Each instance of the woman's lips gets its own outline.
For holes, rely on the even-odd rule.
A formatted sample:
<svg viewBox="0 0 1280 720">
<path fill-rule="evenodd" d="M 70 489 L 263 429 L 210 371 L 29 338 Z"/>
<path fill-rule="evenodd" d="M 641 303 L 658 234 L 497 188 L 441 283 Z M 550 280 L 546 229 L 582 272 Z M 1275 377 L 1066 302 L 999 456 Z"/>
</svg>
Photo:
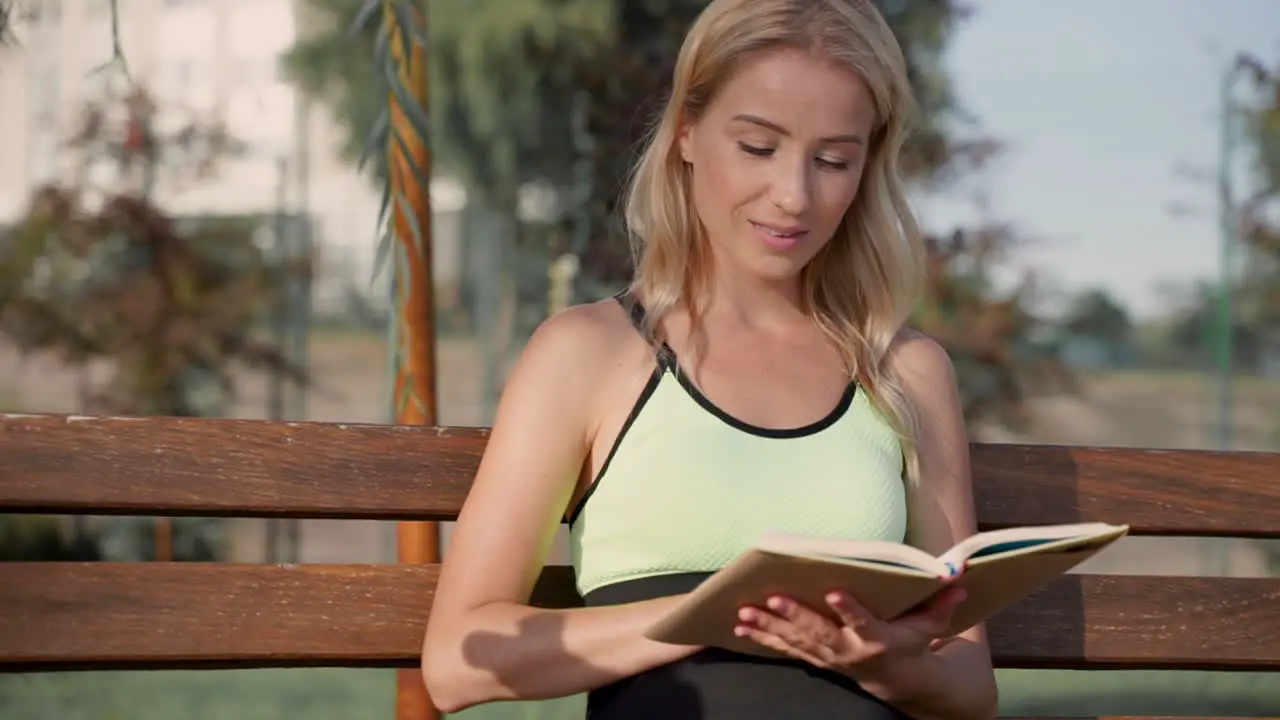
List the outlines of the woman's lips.
<svg viewBox="0 0 1280 720">
<path fill-rule="evenodd" d="M 761 223 L 752 221 L 751 224 L 767 247 L 776 251 L 785 251 L 795 248 L 807 235 L 809 230 L 798 226 L 785 226 Z"/>
</svg>

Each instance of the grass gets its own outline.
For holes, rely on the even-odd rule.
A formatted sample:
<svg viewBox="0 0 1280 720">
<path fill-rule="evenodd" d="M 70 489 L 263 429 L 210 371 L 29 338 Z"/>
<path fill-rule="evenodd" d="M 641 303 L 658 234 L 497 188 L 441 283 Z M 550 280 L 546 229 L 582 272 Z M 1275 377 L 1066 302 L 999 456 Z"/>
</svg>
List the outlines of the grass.
<svg viewBox="0 0 1280 720">
<path fill-rule="evenodd" d="M 1218 383 L 1218 377 L 1210 371 L 1201 371 L 1173 369 L 1136 368 L 1082 373 L 1084 377 L 1104 378 L 1117 381 L 1124 380 L 1143 385 L 1155 385 L 1175 391 L 1193 391 L 1199 389 L 1216 390 Z M 1232 379 L 1231 385 L 1237 392 L 1280 395 L 1280 379 L 1256 375 L 1236 374 Z"/>
<path fill-rule="evenodd" d="M 0 675 L 0 716 L 8 720 L 244 720 L 393 720 L 395 674 L 385 670 L 302 669 L 294 670 L 111 672 L 17 675 Z M 1142 671 L 1108 672 L 1001 671 L 1002 715 L 1092 716 L 1102 714 L 1234 716 L 1260 716 L 1280 708 L 1280 675 Z M 453 716 L 465 720 L 570 720 L 584 717 L 582 697 L 535 703 L 502 703 L 479 707 Z"/>
<path fill-rule="evenodd" d="M 294 717 L 315 720 L 353 720 L 394 717 L 395 673 L 383 670 L 318 669 L 288 670 L 51 673 L 26 675 L 0 675 L 0 716 L 8 720 L 227 720 L 281 720 Z"/>
</svg>

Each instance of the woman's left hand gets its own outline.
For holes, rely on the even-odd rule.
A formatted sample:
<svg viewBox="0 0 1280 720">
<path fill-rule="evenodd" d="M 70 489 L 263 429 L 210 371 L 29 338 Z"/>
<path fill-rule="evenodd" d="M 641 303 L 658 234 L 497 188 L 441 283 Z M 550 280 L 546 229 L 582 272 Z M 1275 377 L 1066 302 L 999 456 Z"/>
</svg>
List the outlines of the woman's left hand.
<svg viewBox="0 0 1280 720">
<path fill-rule="evenodd" d="M 740 609 L 736 633 L 769 648 L 820 667 L 839 671 L 858 680 L 877 680 L 891 674 L 896 665 L 925 655 L 934 643 L 943 637 L 955 608 L 964 598 L 964 590 L 949 588 L 924 606 L 891 621 L 882 620 L 874 616 L 846 593 L 832 592 L 825 598 L 839 623 L 789 598 L 780 596 L 769 597 L 765 608 L 747 606 Z"/>
</svg>

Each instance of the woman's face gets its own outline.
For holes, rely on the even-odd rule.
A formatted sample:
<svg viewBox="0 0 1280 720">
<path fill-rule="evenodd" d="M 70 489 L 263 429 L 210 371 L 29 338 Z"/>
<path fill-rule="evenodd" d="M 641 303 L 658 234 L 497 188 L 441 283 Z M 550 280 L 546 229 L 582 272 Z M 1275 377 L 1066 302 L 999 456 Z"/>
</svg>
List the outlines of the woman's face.
<svg viewBox="0 0 1280 720">
<path fill-rule="evenodd" d="M 833 235 L 857 193 L 876 114 L 871 95 L 861 78 L 806 51 L 786 49 L 768 52 L 747 60 L 712 100 L 699 120 L 683 126 L 678 145 L 684 160 L 692 166 L 692 186 L 695 208 L 708 234 L 716 266 L 776 281 L 796 276 Z"/>
</svg>

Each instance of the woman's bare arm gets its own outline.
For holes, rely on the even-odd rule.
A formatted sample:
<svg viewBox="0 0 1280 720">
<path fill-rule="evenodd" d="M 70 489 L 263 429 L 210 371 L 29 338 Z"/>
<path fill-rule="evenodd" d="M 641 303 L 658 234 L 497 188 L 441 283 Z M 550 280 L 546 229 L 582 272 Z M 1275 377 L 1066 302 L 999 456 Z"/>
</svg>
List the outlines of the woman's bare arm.
<svg viewBox="0 0 1280 720">
<path fill-rule="evenodd" d="M 484 456 L 450 543 L 430 615 L 423 651 L 422 671 L 434 704 L 449 713 L 491 700 L 551 698 L 579 693 L 691 654 L 696 648 L 661 644 L 643 638 L 643 631 L 673 603 L 674 598 L 610 607 L 550 610 L 529 607 L 528 598 L 579 478 L 604 403 L 620 401 L 603 391 L 619 385 L 616 379 L 627 372 L 628 352 L 638 340 L 618 307 L 599 303 L 570 309 L 546 321 L 534 334 L 507 382 Z"/>
<path fill-rule="evenodd" d="M 914 543 L 932 554 L 940 554 L 977 530 L 969 465 L 968 439 L 953 368 L 946 351 L 932 339 L 913 333 L 904 333 L 891 357 L 895 373 L 902 379 L 904 390 L 917 410 L 921 434 L 919 452 L 920 479 L 910 494 L 911 531 Z M 867 689 L 921 720 L 978 720 L 996 716 L 998 693 L 984 626 L 979 625 L 953 638 L 877 687 Z"/>
</svg>

